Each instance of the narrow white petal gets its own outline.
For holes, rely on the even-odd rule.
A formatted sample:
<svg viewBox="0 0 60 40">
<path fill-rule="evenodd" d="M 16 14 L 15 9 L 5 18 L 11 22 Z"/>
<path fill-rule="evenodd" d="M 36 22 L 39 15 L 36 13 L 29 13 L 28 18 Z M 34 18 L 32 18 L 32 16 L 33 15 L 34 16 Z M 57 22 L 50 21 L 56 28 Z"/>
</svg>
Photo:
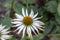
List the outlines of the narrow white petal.
<svg viewBox="0 0 60 40">
<path fill-rule="evenodd" d="M 34 21 L 34 22 L 39 24 L 40 25 L 44 25 L 44 23 L 40 21 Z"/>
<path fill-rule="evenodd" d="M 38 23 L 33 23 L 34 26 L 43 27 Z"/>
<path fill-rule="evenodd" d="M 17 14 L 15 14 L 18 19 L 22 19 L 23 17 L 23 16 L 16 13 Z"/>
<path fill-rule="evenodd" d="M 23 30 L 23 36 L 21 37 L 24 37 L 26 28 L 26 26 Z"/>
<path fill-rule="evenodd" d="M 34 20 L 34 21 L 39 19 L 41 18 L 36 18 L 32 20 Z"/>
<path fill-rule="evenodd" d="M 5 32 L 9 29 L 8 28 L 3 30 L 0 32 Z"/>
<path fill-rule="evenodd" d="M 10 22 L 13 24 L 21 24 L 23 22 Z"/>
<path fill-rule="evenodd" d="M 3 35 L 5 35 L 9 33 L 10 32 L 2 32 Z"/>
<path fill-rule="evenodd" d="M 2 27 L 2 23 L 0 26 L 1 27 Z"/>
<path fill-rule="evenodd" d="M 16 31 L 24 27 L 23 25 L 22 25 L 18 27 L 15 31 Z"/>
<path fill-rule="evenodd" d="M 28 12 L 26 8 L 26 16 L 28 16 Z"/>
<path fill-rule="evenodd" d="M 44 31 L 43 30 L 41 27 L 43 26 L 38 26 L 32 25 L 34 26 L 40 30 Z"/>
<path fill-rule="evenodd" d="M 36 33 L 39 33 L 38 29 L 34 26 L 32 24 L 33 28 L 38 32 Z"/>
<path fill-rule="evenodd" d="M 21 24 L 17 24 L 12 26 L 13 27 L 20 27 L 18 26 L 22 25 L 22 22 Z"/>
<path fill-rule="evenodd" d="M 18 34 L 24 29 L 24 25 L 22 25 L 17 34 Z"/>
<path fill-rule="evenodd" d="M 21 21 L 23 19 L 12 19 L 12 21 Z"/>
<path fill-rule="evenodd" d="M 27 33 L 31 33 L 30 27 L 27 27 Z"/>
<path fill-rule="evenodd" d="M 30 38 L 31 35 L 31 28 L 29 27 L 27 27 L 27 33 Z"/>
<path fill-rule="evenodd" d="M 32 17 L 34 16 L 34 13 L 32 9 L 31 8 L 31 12 L 29 16 Z"/>
<path fill-rule="evenodd" d="M 37 26 L 41 26 L 40 25 L 39 23 L 35 23 L 34 21 L 33 25 Z"/>
<path fill-rule="evenodd" d="M 11 38 L 10 37 L 9 35 L 2 35 L 2 38 L 7 39 Z"/>
<path fill-rule="evenodd" d="M 33 18 L 37 17 L 38 13 L 36 13 L 33 17 Z"/>
<path fill-rule="evenodd" d="M 33 22 L 40 23 L 40 21 L 39 21 L 35 21 Z"/>
<path fill-rule="evenodd" d="M 7 39 L 1 38 L 1 40 L 5 40 Z"/>
<path fill-rule="evenodd" d="M 41 21 L 40 21 L 40 25 L 46 25 Z"/>
<path fill-rule="evenodd" d="M 22 7 L 22 15 L 25 17 L 24 7 L 23 9 Z"/>
<path fill-rule="evenodd" d="M 33 28 L 32 26 L 31 29 L 34 33 L 36 36 L 36 33 L 34 29 Z"/>
<path fill-rule="evenodd" d="M 38 29 L 43 31 L 45 31 L 41 28 Z"/>
<path fill-rule="evenodd" d="M 4 29 L 5 27 L 6 26 L 1 26 L 0 29 L 0 31 Z"/>
</svg>

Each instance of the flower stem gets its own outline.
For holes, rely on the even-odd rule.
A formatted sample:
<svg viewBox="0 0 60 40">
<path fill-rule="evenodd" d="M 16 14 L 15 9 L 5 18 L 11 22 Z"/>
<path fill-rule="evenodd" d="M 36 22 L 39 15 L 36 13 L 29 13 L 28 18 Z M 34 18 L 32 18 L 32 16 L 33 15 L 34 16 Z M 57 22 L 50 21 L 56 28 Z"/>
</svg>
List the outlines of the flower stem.
<svg viewBox="0 0 60 40">
<path fill-rule="evenodd" d="M 28 9 L 28 0 L 26 0 L 26 6 Z"/>
<path fill-rule="evenodd" d="M 14 1 L 16 0 L 12 0 L 11 5 L 10 13 L 10 17 L 13 18 L 15 17 L 15 12 L 13 7 L 14 5 Z"/>
<path fill-rule="evenodd" d="M 12 0 L 11 7 L 12 10 L 14 5 L 14 0 Z"/>
</svg>

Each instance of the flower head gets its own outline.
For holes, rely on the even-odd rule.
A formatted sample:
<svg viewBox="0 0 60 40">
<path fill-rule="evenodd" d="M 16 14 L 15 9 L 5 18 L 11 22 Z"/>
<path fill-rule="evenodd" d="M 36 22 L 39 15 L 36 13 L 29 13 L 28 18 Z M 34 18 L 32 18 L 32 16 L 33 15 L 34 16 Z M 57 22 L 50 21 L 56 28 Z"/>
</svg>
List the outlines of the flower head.
<svg viewBox="0 0 60 40">
<path fill-rule="evenodd" d="M 22 31 L 23 32 L 23 37 L 24 37 L 25 32 L 27 32 L 28 36 L 30 37 L 32 35 L 32 31 L 35 34 L 39 33 L 39 30 L 38 29 L 39 29 L 43 31 L 43 29 L 42 29 L 42 25 L 44 25 L 44 23 L 37 19 L 40 19 L 40 18 L 37 18 L 38 13 L 37 13 L 34 15 L 34 13 L 33 10 L 31 9 L 31 13 L 29 15 L 27 9 L 26 9 L 26 13 L 24 12 L 24 8 L 22 8 L 22 15 L 19 15 L 19 14 L 15 14 L 16 15 L 16 18 L 15 19 L 13 19 L 13 22 L 11 22 L 12 24 L 16 24 L 11 27 L 17 27 L 17 29 L 15 31 L 18 31 L 17 33 L 19 34 Z M 35 31 L 37 31 L 35 32 Z M 38 32 L 36 33 L 36 32 Z"/>
<path fill-rule="evenodd" d="M 1 40 L 5 40 L 10 38 L 10 35 L 6 35 L 10 32 L 6 30 L 9 30 L 4 28 L 7 26 L 2 26 L 2 23 L 0 26 L 0 38 Z"/>
</svg>

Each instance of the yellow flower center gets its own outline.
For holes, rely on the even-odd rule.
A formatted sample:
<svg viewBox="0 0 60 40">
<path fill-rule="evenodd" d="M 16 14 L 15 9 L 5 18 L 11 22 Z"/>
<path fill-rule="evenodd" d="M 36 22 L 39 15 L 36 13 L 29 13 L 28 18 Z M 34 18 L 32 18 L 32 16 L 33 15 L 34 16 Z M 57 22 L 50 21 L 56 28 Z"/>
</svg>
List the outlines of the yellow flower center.
<svg viewBox="0 0 60 40">
<path fill-rule="evenodd" d="M 23 24 L 27 26 L 31 25 L 33 22 L 32 18 L 29 16 L 25 16 L 23 19 Z"/>
<path fill-rule="evenodd" d="M 0 32 L 0 39 L 2 35 Z"/>
</svg>

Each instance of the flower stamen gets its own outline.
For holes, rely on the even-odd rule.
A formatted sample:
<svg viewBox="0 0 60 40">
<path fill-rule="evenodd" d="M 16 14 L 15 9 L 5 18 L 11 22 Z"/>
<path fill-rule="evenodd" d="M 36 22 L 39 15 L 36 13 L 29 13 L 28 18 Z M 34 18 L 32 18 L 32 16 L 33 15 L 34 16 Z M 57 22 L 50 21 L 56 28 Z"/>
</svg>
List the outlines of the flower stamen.
<svg viewBox="0 0 60 40">
<path fill-rule="evenodd" d="M 23 24 L 27 26 L 31 25 L 33 22 L 32 18 L 29 16 L 25 16 L 23 19 Z"/>
</svg>

